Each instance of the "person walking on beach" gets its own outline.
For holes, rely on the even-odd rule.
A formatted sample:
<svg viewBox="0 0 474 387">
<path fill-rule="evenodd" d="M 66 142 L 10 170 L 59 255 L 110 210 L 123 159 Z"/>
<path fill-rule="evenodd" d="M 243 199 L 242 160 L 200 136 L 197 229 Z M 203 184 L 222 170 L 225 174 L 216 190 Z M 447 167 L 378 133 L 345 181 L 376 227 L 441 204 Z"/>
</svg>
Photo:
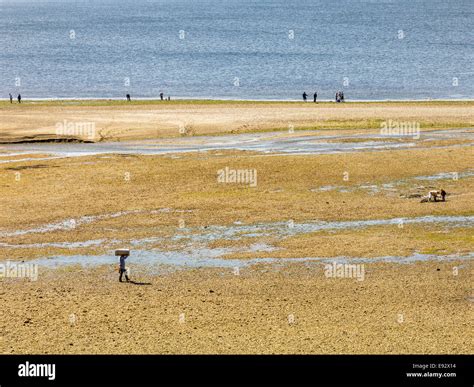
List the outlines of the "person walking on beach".
<svg viewBox="0 0 474 387">
<path fill-rule="evenodd" d="M 116 254 L 120 256 L 119 276 L 119 282 L 123 282 L 122 279 L 123 274 L 125 274 L 125 278 L 128 283 L 130 280 L 127 274 L 127 270 L 125 265 L 125 261 L 128 257 L 129 256 L 129 252 L 128 250 L 124 250 L 122 251 L 117 251 Z"/>
<path fill-rule="evenodd" d="M 9 93 L 9 97 L 11 105 L 13 102 L 13 98 L 11 93 Z"/>
<path fill-rule="evenodd" d="M 337 93 L 336 91 L 335 100 L 337 103 L 341 101 L 340 98 L 340 92 L 338 91 Z"/>
<path fill-rule="evenodd" d="M 131 100 L 131 98 L 130 94 L 126 94 L 126 98 L 128 102 L 129 101 L 130 103 Z"/>
<path fill-rule="evenodd" d="M 317 92 L 315 92 L 313 96 L 313 102 L 316 103 L 317 101 Z"/>
<path fill-rule="evenodd" d="M 163 91 L 162 93 L 161 91 L 160 96 L 161 101 L 163 101 L 164 97 Z"/>
<path fill-rule="evenodd" d="M 18 99 L 18 103 L 21 103 L 21 94 L 18 94 L 17 101 Z"/>
<path fill-rule="evenodd" d="M 303 96 L 303 99 L 305 103 L 307 100 L 307 94 L 305 91 L 302 96 Z"/>
</svg>

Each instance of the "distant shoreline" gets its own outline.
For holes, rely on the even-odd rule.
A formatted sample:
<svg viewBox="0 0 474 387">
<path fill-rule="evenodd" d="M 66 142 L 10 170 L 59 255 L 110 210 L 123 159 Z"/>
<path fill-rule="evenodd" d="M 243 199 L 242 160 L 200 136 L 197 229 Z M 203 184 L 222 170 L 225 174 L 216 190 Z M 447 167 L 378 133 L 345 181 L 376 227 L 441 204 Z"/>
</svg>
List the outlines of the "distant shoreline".
<svg viewBox="0 0 474 387">
<path fill-rule="evenodd" d="M 67 103 L 82 102 L 96 102 L 100 103 L 113 102 L 121 102 L 131 104 L 135 102 L 156 103 L 206 103 L 256 103 L 260 104 L 273 103 L 301 103 L 314 104 L 313 99 L 309 98 L 305 103 L 302 99 L 235 99 L 231 98 L 227 99 L 223 98 L 181 98 L 177 97 L 170 100 L 155 98 L 132 98 L 132 101 L 127 101 L 125 97 L 121 98 L 43 98 L 33 98 L 23 97 L 22 103 L 33 102 Z M 382 99 L 378 100 L 370 99 L 349 99 L 344 102 L 336 104 L 342 104 L 389 103 L 457 103 L 474 102 L 474 98 L 456 99 Z M 337 103 L 332 99 L 318 99 L 317 103 Z M 2 98 L 0 103 L 9 103 L 8 98 Z M 12 104 L 18 104 L 15 96 Z"/>
</svg>

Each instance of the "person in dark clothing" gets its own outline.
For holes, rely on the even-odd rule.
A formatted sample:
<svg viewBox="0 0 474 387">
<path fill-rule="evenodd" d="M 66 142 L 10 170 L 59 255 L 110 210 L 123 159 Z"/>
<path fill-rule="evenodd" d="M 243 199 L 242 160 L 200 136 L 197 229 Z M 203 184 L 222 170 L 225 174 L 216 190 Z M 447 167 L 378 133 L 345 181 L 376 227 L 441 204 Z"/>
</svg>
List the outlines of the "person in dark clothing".
<svg viewBox="0 0 474 387">
<path fill-rule="evenodd" d="M 13 98 L 11 93 L 9 93 L 10 103 L 13 103 Z"/>
<path fill-rule="evenodd" d="M 303 99 L 305 103 L 307 100 L 307 94 L 305 91 L 302 96 L 303 96 Z"/>
<path fill-rule="evenodd" d="M 131 100 L 131 98 L 130 94 L 126 94 L 126 98 L 128 102 L 129 101 L 130 103 Z"/>
<path fill-rule="evenodd" d="M 123 282 L 122 279 L 123 274 L 125 274 L 125 278 L 128 283 L 130 280 L 127 274 L 126 266 L 125 265 L 125 261 L 128 256 L 129 255 L 122 254 L 124 255 L 120 255 L 120 259 L 119 276 L 119 282 Z"/>
<path fill-rule="evenodd" d="M 445 198 L 446 196 L 446 192 L 442 189 L 441 188 L 440 194 L 442 198 L 443 203 L 445 200 L 446 202 Z"/>
<path fill-rule="evenodd" d="M 336 94 L 335 98 L 336 102 L 341 102 L 340 96 L 340 92 L 336 92 Z"/>
<path fill-rule="evenodd" d="M 164 96 L 163 92 L 162 91 L 160 94 L 160 98 L 163 102 Z"/>
<path fill-rule="evenodd" d="M 344 102 L 344 92 L 341 91 L 340 94 L 340 101 L 343 102 Z"/>
<path fill-rule="evenodd" d="M 317 92 L 315 92 L 313 96 L 313 102 L 316 103 L 317 101 Z"/>
<path fill-rule="evenodd" d="M 19 104 L 20 102 L 21 104 L 21 96 L 19 93 L 17 99 Z"/>
</svg>

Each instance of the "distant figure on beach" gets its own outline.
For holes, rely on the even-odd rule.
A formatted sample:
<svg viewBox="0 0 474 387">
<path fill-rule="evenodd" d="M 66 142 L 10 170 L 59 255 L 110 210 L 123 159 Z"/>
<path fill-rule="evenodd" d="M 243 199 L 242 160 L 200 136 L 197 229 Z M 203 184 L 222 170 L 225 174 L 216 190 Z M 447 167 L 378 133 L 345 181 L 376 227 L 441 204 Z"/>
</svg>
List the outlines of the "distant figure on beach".
<svg viewBox="0 0 474 387">
<path fill-rule="evenodd" d="M 305 91 L 302 96 L 303 96 L 303 99 L 305 103 L 307 100 L 307 94 Z"/>
<path fill-rule="evenodd" d="M 11 93 L 9 93 L 10 104 L 11 103 L 13 103 L 13 98 Z"/>
<path fill-rule="evenodd" d="M 128 102 L 129 101 L 130 103 L 131 100 L 131 98 L 130 94 L 126 94 L 126 98 Z"/>
<path fill-rule="evenodd" d="M 341 92 L 339 91 L 337 91 L 335 96 L 335 100 L 337 103 L 341 102 Z"/>
<path fill-rule="evenodd" d="M 171 99 L 170 95 L 169 97 L 168 95 L 168 101 L 172 100 Z"/>
<path fill-rule="evenodd" d="M 344 92 L 341 91 L 340 94 L 340 101 L 343 102 L 344 102 Z"/>
<path fill-rule="evenodd" d="M 160 94 L 160 98 L 163 102 L 164 97 L 164 93 L 162 91 Z"/>
<path fill-rule="evenodd" d="M 125 274 L 125 278 L 128 283 L 130 280 L 127 274 L 127 272 L 125 262 L 129 255 L 129 250 L 125 249 L 119 249 L 121 250 L 116 250 L 115 254 L 120 256 L 119 275 L 119 282 L 123 282 L 122 279 L 123 274 Z"/>
<path fill-rule="evenodd" d="M 18 103 L 21 103 L 21 94 L 18 94 L 17 101 L 18 99 Z"/>
<path fill-rule="evenodd" d="M 316 103 L 317 101 L 317 92 L 315 92 L 313 96 L 313 102 Z"/>
<path fill-rule="evenodd" d="M 436 202 L 438 201 L 438 197 L 441 196 L 441 201 L 445 202 L 447 200 L 445 199 L 447 194 L 445 190 L 443 189 L 440 190 L 435 190 L 429 191 L 428 196 L 423 197 L 421 201 L 422 203 L 427 202 L 432 202 L 432 201 Z"/>
</svg>

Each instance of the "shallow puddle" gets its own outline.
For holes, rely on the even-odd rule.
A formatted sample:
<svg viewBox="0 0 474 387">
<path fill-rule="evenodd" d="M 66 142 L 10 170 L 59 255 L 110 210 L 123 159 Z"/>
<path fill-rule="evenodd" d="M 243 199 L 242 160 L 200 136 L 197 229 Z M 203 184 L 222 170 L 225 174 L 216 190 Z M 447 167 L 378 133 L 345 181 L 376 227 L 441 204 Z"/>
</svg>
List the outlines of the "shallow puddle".
<svg viewBox="0 0 474 387">
<path fill-rule="evenodd" d="M 456 227 L 474 227 L 474 216 L 424 216 L 412 218 L 399 218 L 364 220 L 346 221 L 313 221 L 301 223 L 296 223 L 292 221 L 286 222 L 263 223 L 248 225 L 238 223 L 229 226 L 213 225 L 201 227 L 192 227 L 177 228 L 175 234 L 167 239 L 172 242 L 207 243 L 220 240 L 240 240 L 244 238 L 265 237 L 263 236 L 285 237 L 320 231 L 351 229 L 360 229 L 373 226 L 413 224 L 441 223 Z M 21 236 L 27 234 L 73 230 L 78 226 L 100 220 L 114 218 L 131 214 L 169 212 L 170 209 L 165 208 L 158 210 L 135 210 L 95 216 L 86 216 L 76 219 L 71 219 L 26 230 L 8 231 L 0 232 L 0 237 L 8 237 Z M 163 237 L 156 236 L 138 239 L 134 239 L 129 242 L 133 247 L 163 241 Z M 85 246 L 93 241 L 84 241 L 82 242 L 56 242 L 56 247 L 72 248 L 79 244 Z M 16 245 L 3 243 L 2 246 L 16 248 L 28 246 L 41 247 L 40 245 Z M 43 246 L 55 246 L 51 243 Z"/>
<path fill-rule="evenodd" d="M 92 143 L 50 143 L 16 144 L 1 145 L 1 149 L 12 151 L 18 154 L 36 153 L 51 154 L 51 158 L 64 157 L 90 156 L 100 154 L 130 154 L 153 155 L 175 153 L 232 150 L 253 151 L 269 154 L 331 154 L 377 150 L 400 149 L 407 149 L 416 147 L 418 140 L 395 143 L 389 140 L 396 138 L 410 139 L 410 136 L 399 136 L 395 137 L 373 134 L 374 133 L 351 135 L 320 135 L 315 131 L 308 131 L 306 135 L 289 136 L 288 133 L 279 132 L 210 136 L 188 137 L 169 140 L 152 140 Z M 474 131 L 469 129 L 452 129 L 445 130 L 421 132 L 420 141 L 458 138 L 474 140 Z M 2 162 L 13 162 L 18 160 L 2 160 Z"/>
<path fill-rule="evenodd" d="M 225 240 L 238 240 L 244 238 L 268 236 L 274 236 L 283 237 L 328 230 L 357 229 L 374 226 L 412 224 L 441 223 L 456 226 L 474 226 L 474 216 L 424 216 L 413 218 L 399 218 L 349 221 L 315 221 L 302 223 L 288 222 L 265 223 L 250 225 L 213 226 L 197 229 L 184 229 L 171 238 L 174 240 L 187 239 L 196 242 L 209 242 L 222 239 Z"/>
<path fill-rule="evenodd" d="M 133 266 L 141 266 L 152 272 L 160 272 L 160 266 L 173 267 L 177 269 L 194 268 L 242 268 L 259 264 L 282 265 L 293 263 L 323 264 L 338 263 L 365 263 L 384 262 L 406 264 L 429 261 L 472 260 L 474 257 L 474 253 L 445 255 L 424 254 L 416 253 L 406 257 L 392 256 L 384 256 L 372 258 L 338 256 L 333 258 L 321 257 L 270 258 L 236 259 L 225 259 L 221 257 L 229 253 L 234 249 L 223 248 L 211 249 L 204 248 L 183 252 L 174 252 L 155 250 L 146 251 L 140 250 L 132 251 L 127 263 Z M 118 265 L 118 260 L 111 251 L 109 254 L 90 256 L 83 255 L 63 256 L 36 259 L 28 262 L 42 267 L 55 268 L 71 265 L 79 265 L 85 267 L 90 267 L 106 265 Z"/>
</svg>

